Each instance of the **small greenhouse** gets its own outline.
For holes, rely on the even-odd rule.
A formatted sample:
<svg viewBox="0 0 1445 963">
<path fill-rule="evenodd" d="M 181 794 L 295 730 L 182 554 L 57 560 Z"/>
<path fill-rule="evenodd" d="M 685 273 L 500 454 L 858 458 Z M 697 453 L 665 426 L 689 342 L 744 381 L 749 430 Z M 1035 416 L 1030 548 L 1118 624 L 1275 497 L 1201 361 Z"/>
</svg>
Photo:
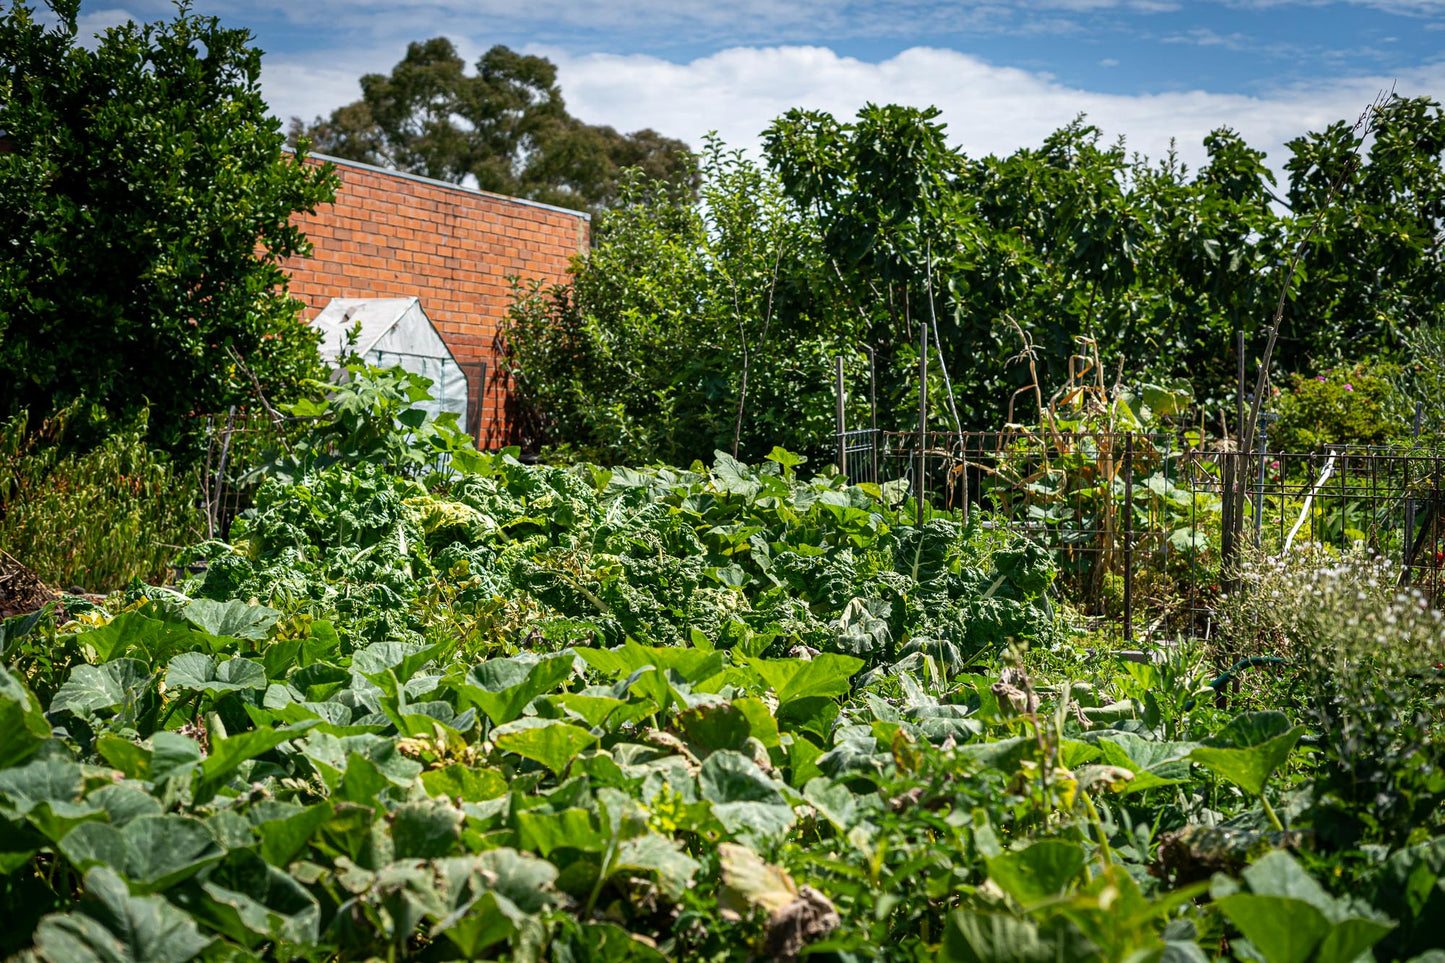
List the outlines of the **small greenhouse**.
<svg viewBox="0 0 1445 963">
<path fill-rule="evenodd" d="M 321 333 L 320 352 L 324 360 L 337 365 L 344 354 L 353 353 L 369 364 L 380 367 L 401 367 L 431 380 L 433 401 L 415 405 L 433 416 L 442 412 L 455 412 L 458 416 L 457 424 L 466 432 L 472 428 L 467 422 L 470 387 L 465 373 L 424 311 L 417 297 L 388 299 L 333 298 L 311 324 Z M 359 324 L 359 334 L 353 344 L 349 340 Z"/>
</svg>

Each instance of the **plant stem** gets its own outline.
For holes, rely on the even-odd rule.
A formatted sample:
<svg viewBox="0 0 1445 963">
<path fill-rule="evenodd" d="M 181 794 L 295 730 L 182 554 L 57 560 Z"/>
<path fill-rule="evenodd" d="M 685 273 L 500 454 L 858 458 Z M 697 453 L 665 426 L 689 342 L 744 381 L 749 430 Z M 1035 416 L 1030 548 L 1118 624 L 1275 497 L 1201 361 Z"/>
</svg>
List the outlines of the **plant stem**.
<svg viewBox="0 0 1445 963">
<path fill-rule="evenodd" d="M 1262 790 L 1259 798 L 1265 813 L 1276 831 L 1284 832 L 1284 827 L 1276 812 L 1268 800 L 1264 792 Z"/>
<path fill-rule="evenodd" d="M 1103 827 L 1101 818 L 1088 792 L 1080 790 L 1080 797 L 1084 803 L 1097 836 L 1103 862 L 1108 867 L 1112 867 L 1113 863 L 1112 856 L 1106 833 Z"/>
</svg>

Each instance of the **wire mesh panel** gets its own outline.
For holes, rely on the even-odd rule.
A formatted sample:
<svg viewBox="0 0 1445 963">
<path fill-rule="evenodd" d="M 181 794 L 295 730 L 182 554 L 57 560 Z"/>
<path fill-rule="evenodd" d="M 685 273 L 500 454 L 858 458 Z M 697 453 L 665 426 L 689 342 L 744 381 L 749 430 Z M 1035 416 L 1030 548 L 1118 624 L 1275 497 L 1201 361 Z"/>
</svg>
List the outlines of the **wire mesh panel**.
<svg viewBox="0 0 1445 963">
<path fill-rule="evenodd" d="M 1440 600 L 1445 524 L 1441 517 L 1443 453 L 1337 446 L 1313 453 L 1234 452 L 1228 442 L 1204 446 L 1185 436 L 1128 432 L 1047 432 L 1019 431 L 961 433 L 887 434 L 880 440 L 880 480 L 901 479 L 935 506 L 968 515 L 982 511 L 984 524 L 1006 527 L 1051 549 L 1060 569 L 1060 590 L 1086 622 L 1118 636 L 1208 637 L 1214 630 L 1216 601 L 1232 584 L 1229 577 L 1247 551 L 1275 555 L 1310 541 L 1346 551 L 1358 543 L 1398 563 L 1401 584 L 1416 587 L 1435 603 Z M 1226 559 L 1225 526 L 1232 526 L 1234 553 Z"/>
<path fill-rule="evenodd" d="M 261 478 L 259 469 L 304 433 L 311 419 L 295 418 L 274 418 L 264 411 L 233 408 L 225 414 L 207 416 L 205 420 L 207 451 L 203 467 L 203 491 L 208 537 L 226 539 L 235 518 L 251 505 Z"/>
<path fill-rule="evenodd" d="M 1353 446 L 1330 446 L 1313 453 L 1231 453 L 1239 483 L 1238 541 L 1243 547 L 1274 556 L 1307 542 L 1345 551 L 1359 545 L 1398 564 L 1400 585 L 1418 588 L 1434 603 L 1440 600 L 1442 556 L 1445 528 L 1441 518 L 1442 472 L 1445 468 L 1445 452 Z"/>
<path fill-rule="evenodd" d="M 860 429 L 842 432 L 834 437 L 840 471 L 853 483 L 879 483 L 879 441 L 882 433 L 875 429 Z"/>
</svg>

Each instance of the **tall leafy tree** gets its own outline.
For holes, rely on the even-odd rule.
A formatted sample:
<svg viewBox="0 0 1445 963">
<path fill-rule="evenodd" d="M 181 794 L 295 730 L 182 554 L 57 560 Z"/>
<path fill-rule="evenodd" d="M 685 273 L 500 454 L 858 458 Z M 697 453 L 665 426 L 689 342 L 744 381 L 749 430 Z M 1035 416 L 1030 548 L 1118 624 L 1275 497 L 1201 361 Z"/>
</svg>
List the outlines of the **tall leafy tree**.
<svg viewBox="0 0 1445 963">
<path fill-rule="evenodd" d="M 1233 412 L 1236 332 L 1247 335 L 1247 362 L 1262 348 L 1290 255 L 1321 212 L 1324 219 L 1304 250 L 1273 368 L 1276 376 L 1348 357 L 1395 354 L 1402 335 L 1445 323 L 1445 118 L 1432 100 L 1394 99 L 1376 116 L 1375 139 L 1358 163 L 1347 163 L 1354 142 L 1346 124 L 1293 140 L 1282 188 L 1259 152 L 1226 127 L 1205 138 L 1206 164 L 1192 172 L 1171 155 L 1155 162 L 1130 153 L 1081 119 L 1006 157 L 969 158 L 950 145 L 937 111 L 869 105 L 850 123 L 820 112 L 790 111 L 764 132 L 764 166 L 710 154 L 700 211 L 632 184 L 621 210 L 600 224 L 597 247 L 556 300 L 521 299 L 511 337 L 518 385 L 542 415 L 544 434 L 608 459 L 704 457 L 733 434 L 740 409 L 744 452 L 761 455 L 774 443 L 823 455 L 831 446 L 831 359 L 869 347 L 878 361 L 879 424 L 889 429 L 913 426 L 919 323 L 936 319 L 960 424 L 965 428 L 997 428 L 1032 369 L 1019 361 L 1021 334 L 1033 347 L 1043 398 L 1065 383 L 1082 339 L 1097 346 L 1109 385 L 1121 370 L 1125 388 L 1147 381 L 1188 381 L 1214 425 L 1221 407 Z M 953 428 L 953 411 L 941 400 L 932 411 L 934 428 Z M 1028 391 L 1014 409 L 1015 421 L 1038 417 Z M 942 397 L 941 365 L 931 348 L 932 397 Z M 770 318 L 762 354 L 763 326 L 732 323 L 732 317 Z M 751 198 L 767 199 L 763 209 L 747 214 Z"/>
<path fill-rule="evenodd" d="M 253 395 L 252 374 L 270 394 L 282 397 L 318 369 L 314 337 L 299 318 L 300 303 L 287 295 L 281 260 L 310 250 L 290 216 L 334 199 L 335 179 L 329 168 L 304 164 L 304 152 L 286 153 L 279 123 L 268 115 L 259 87 L 260 55 L 245 30 L 223 28 L 215 18 L 193 16 L 183 7 L 173 21 L 111 28 L 91 50 L 77 37 L 78 0 L 51 0 L 59 25 L 44 27 L 25 4 L 16 2 L 0 20 L 0 127 L 8 130 L 13 149 L 0 157 L 0 380 L 0 414 L 28 408 L 35 424 L 48 412 L 82 398 L 121 419 L 147 408 L 154 441 L 178 449 L 194 424 L 189 413 L 213 411 Z"/>
<path fill-rule="evenodd" d="M 362 98 L 307 126 L 293 121 L 294 135 L 308 137 L 319 152 L 458 183 L 473 179 L 481 189 L 569 207 L 600 210 L 620 203 L 620 171 L 639 167 L 659 183 L 690 197 L 698 185 L 696 162 L 685 144 L 648 129 L 625 135 L 610 127 L 587 124 L 568 114 L 557 80 L 555 65 L 543 57 L 519 54 L 499 44 L 481 56 L 472 75 L 449 39 L 435 38 L 409 44 L 406 55 L 389 74 L 366 74 L 361 80 Z"/>
</svg>

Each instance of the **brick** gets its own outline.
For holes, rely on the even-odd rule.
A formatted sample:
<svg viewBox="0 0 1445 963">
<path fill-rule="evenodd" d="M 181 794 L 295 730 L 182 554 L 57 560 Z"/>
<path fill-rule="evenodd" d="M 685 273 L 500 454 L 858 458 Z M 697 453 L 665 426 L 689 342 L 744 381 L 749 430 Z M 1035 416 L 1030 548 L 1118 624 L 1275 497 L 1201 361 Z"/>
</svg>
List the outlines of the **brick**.
<svg viewBox="0 0 1445 963">
<path fill-rule="evenodd" d="M 342 181 L 335 204 L 320 206 L 315 214 L 297 216 L 294 221 L 314 242 L 312 259 L 292 258 L 283 264 L 291 273 L 290 293 L 305 303 L 304 315 L 312 319 L 332 297 L 417 296 L 459 361 L 487 365 L 486 383 L 472 385 L 479 424 L 472 427 L 483 445 L 498 446 L 518 441 L 510 384 L 497 353 L 496 338 L 511 302 L 510 275 L 542 279 L 548 284 L 565 281 L 572 257 L 588 247 L 589 225 L 584 217 L 545 210 L 513 199 L 403 177 L 343 161 L 335 166 Z"/>
</svg>

